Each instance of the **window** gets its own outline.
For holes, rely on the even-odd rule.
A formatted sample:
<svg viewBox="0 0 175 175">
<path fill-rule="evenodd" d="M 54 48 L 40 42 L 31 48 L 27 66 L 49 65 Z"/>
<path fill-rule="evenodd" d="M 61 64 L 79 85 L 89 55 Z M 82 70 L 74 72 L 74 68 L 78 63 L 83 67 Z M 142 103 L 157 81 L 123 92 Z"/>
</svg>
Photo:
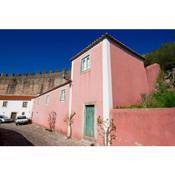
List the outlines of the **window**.
<svg viewBox="0 0 175 175">
<path fill-rule="evenodd" d="M 3 105 L 1 106 L 6 107 L 7 107 L 8 103 L 8 101 L 3 101 Z"/>
<path fill-rule="evenodd" d="M 40 103 L 40 98 L 38 98 L 37 103 L 38 101 L 38 106 Z"/>
<path fill-rule="evenodd" d="M 60 101 L 65 101 L 65 89 L 63 90 L 61 90 L 60 99 Z"/>
<path fill-rule="evenodd" d="M 22 115 L 25 115 L 25 112 L 22 112 Z"/>
<path fill-rule="evenodd" d="M 29 102 L 23 102 L 22 107 L 25 108 L 27 107 L 28 103 Z"/>
<path fill-rule="evenodd" d="M 47 95 L 46 98 L 46 104 L 50 103 L 49 102 L 49 95 Z"/>
<path fill-rule="evenodd" d="M 88 56 L 84 58 L 81 60 L 81 72 L 83 72 L 89 69 L 90 69 L 90 57 Z"/>
</svg>

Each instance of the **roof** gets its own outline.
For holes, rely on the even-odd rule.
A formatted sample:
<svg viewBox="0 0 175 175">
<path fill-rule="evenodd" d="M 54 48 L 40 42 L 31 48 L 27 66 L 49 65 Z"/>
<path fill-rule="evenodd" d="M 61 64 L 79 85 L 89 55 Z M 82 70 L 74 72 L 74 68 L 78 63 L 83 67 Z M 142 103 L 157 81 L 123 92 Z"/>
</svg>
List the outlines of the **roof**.
<svg viewBox="0 0 175 175">
<path fill-rule="evenodd" d="M 36 96 L 24 96 L 10 95 L 0 95 L 0 100 L 22 100 L 23 101 L 27 100 L 27 101 L 32 99 Z"/>
<path fill-rule="evenodd" d="M 71 83 L 73 81 L 69 80 L 67 81 L 66 82 L 55 87 L 39 95 L 34 97 L 35 98 L 39 97 L 52 91 L 64 86 Z"/>
<path fill-rule="evenodd" d="M 93 42 L 77 54 L 71 59 L 71 61 L 75 60 L 75 59 L 90 49 L 96 45 L 100 42 L 105 39 L 107 39 L 113 42 L 121 47 L 132 54 L 135 55 L 135 56 L 143 61 L 145 60 L 145 58 L 139 54 L 138 53 L 127 46 L 113 37 L 107 33 L 106 33 L 99 38 Z"/>
</svg>

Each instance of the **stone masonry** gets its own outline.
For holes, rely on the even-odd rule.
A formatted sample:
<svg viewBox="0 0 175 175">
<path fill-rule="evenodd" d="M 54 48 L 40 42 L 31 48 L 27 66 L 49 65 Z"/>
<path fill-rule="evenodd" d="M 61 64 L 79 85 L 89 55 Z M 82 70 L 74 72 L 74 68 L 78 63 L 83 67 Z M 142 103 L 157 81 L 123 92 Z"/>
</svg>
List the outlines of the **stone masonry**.
<svg viewBox="0 0 175 175">
<path fill-rule="evenodd" d="M 14 74 L 9 75 L 1 73 L 0 76 L 0 95 L 37 95 L 47 91 L 65 82 L 66 82 L 66 80 L 70 79 L 70 71 L 61 71 L 63 72 L 55 71 L 57 72 L 50 71 L 49 73 L 45 72 L 41 73 L 41 72 L 36 73 L 24 74 L 18 74 L 14 75 Z"/>
</svg>

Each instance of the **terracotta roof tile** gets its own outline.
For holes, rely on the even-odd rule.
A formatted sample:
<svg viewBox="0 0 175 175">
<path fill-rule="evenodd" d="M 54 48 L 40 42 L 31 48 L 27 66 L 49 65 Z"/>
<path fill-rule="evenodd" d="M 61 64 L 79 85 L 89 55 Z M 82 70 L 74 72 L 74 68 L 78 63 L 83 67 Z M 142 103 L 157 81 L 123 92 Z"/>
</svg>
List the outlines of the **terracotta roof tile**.
<svg viewBox="0 0 175 175">
<path fill-rule="evenodd" d="M 0 95 L 0 100 L 30 100 L 36 96 L 24 96 L 10 95 Z"/>
</svg>

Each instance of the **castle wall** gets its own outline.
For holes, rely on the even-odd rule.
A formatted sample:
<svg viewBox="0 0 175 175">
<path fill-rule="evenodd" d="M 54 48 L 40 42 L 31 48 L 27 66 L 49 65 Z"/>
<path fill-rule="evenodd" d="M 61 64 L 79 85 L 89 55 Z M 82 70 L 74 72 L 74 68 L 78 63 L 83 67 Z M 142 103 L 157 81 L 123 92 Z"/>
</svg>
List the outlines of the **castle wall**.
<svg viewBox="0 0 175 175">
<path fill-rule="evenodd" d="M 9 75 L 1 74 L 0 77 L 0 95 L 35 95 L 40 94 L 49 90 L 67 81 L 65 80 L 70 78 L 70 71 L 62 71 L 64 72 L 60 72 L 40 73 L 35 74 L 17 75 Z"/>
</svg>

